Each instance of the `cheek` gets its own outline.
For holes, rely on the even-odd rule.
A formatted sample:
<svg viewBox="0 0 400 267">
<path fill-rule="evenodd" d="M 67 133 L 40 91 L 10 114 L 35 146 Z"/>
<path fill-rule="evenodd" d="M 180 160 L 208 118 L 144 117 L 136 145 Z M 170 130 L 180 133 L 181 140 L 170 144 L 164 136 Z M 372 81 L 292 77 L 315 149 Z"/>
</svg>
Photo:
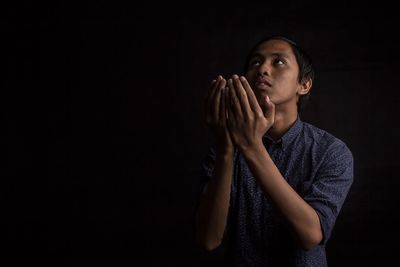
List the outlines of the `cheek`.
<svg viewBox="0 0 400 267">
<path fill-rule="evenodd" d="M 249 72 L 246 72 L 244 76 L 245 76 L 245 77 L 249 82 L 253 79 L 254 75 L 252 72 L 248 71 Z"/>
<path fill-rule="evenodd" d="M 283 75 L 283 77 L 284 79 L 293 84 L 297 84 L 298 82 L 298 77 L 297 73 L 289 72 L 288 72 Z"/>
<path fill-rule="evenodd" d="M 298 84 L 297 76 L 295 76 L 291 74 L 280 75 L 276 82 L 286 87 L 296 87 Z"/>
<path fill-rule="evenodd" d="M 258 70 L 257 69 L 253 67 L 254 68 L 250 68 L 246 71 L 244 76 L 247 78 L 254 78 L 257 74 Z"/>
<path fill-rule="evenodd" d="M 254 84 L 255 84 L 256 74 L 253 72 L 248 72 L 244 75 L 246 79 L 252 88 L 253 88 Z"/>
</svg>

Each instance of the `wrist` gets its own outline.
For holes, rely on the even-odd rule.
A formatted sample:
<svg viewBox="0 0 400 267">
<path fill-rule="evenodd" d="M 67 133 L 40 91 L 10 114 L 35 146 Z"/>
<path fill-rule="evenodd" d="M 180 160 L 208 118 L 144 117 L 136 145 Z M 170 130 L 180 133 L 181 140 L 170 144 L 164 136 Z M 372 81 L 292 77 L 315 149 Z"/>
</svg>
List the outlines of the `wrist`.
<svg viewBox="0 0 400 267">
<path fill-rule="evenodd" d="M 244 145 L 238 146 L 239 151 L 245 156 L 247 155 L 250 156 L 256 155 L 263 151 L 265 151 L 265 148 L 263 143 L 262 140 L 260 140 L 253 143 L 248 144 Z"/>
<path fill-rule="evenodd" d="M 232 146 L 218 146 L 217 145 L 216 150 L 217 155 L 225 157 L 228 156 L 233 156 L 234 152 L 234 147 Z"/>
</svg>

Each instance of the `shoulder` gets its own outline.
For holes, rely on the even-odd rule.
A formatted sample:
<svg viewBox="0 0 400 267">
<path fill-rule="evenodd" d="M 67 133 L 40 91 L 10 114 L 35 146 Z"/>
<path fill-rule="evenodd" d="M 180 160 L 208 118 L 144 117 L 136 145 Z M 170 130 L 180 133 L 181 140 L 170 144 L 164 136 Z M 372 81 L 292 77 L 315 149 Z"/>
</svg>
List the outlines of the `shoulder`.
<svg viewBox="0 0 400 267">
<path fill-rule="evenodd" d="M 303 122 L 303 126 L 302 137 L 305 142 L 311 144 L 313 150 L 318 151 L 320 155 L 321 153 L 330 158 L 340 157 L 337 159 L 349 160 L 353 161 L 353 156 L 351 151 L 345 142 L 340 139 L 327 131 L 317 127 L 309 123 Z"/>
</svg>

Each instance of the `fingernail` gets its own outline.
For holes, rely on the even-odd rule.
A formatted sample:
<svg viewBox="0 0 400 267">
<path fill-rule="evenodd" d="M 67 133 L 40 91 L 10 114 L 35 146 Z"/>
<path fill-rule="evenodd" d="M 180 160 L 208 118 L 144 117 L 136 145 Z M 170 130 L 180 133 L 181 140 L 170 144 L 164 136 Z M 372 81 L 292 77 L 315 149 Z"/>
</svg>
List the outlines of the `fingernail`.
<svg viewBox="0 0 400 267">
<path fill-rule="evenodd" d="M 246 81 L 246 78 L 243 76 L 242 76 L 239 78 L 243 81 Z"/>
</svg>

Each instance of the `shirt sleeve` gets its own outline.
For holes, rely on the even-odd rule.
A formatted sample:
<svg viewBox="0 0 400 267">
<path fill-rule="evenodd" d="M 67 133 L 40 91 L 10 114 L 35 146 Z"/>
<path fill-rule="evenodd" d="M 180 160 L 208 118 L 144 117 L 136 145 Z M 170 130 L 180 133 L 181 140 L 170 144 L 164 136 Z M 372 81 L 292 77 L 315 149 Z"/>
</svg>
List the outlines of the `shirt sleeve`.
<svg viewBox="0 0 400 267">
<path fill-rule="evenodd" d="M 216 155 L 215 151 L 213 147 L 210 147 L 206 155 L 203 159 L 201 163 L 200 169 L 196 177 L 194 193 L 194 204 L 192 218 L 192 233 L 194 238 L 195 232 L 195 214 L 200 202 L 201 197 L 202 195 L 205 191 L 207 187 L 207 185 L 213 173 L 215 163 Z"/>
<path fill-rule="evenodd" d="M 207 185 L 213 173 L 215 165 L 216 155 L 215 148 L 211 147 L 203 160 L 201 165 L 200 174 L 198 180 L 198 187 L 196 197 L 198 200 L 201 196 L 203 192 L 204 193 L 207 187 Z"/>
<path fill-rule="evenodd" d="M 320 244 L 326 244 L 330 236 L 337 217 L 353 182 L 353 157 L 351 152 L 345 144 L 340 141 L 335 141 L 328 149 L 316 174 L 314 181 L 309 190 L 304 197 L 304 200 L 312 206 L 316 211 L 319 217 L 323 234 L 323 238 Z"/>
</svg>

